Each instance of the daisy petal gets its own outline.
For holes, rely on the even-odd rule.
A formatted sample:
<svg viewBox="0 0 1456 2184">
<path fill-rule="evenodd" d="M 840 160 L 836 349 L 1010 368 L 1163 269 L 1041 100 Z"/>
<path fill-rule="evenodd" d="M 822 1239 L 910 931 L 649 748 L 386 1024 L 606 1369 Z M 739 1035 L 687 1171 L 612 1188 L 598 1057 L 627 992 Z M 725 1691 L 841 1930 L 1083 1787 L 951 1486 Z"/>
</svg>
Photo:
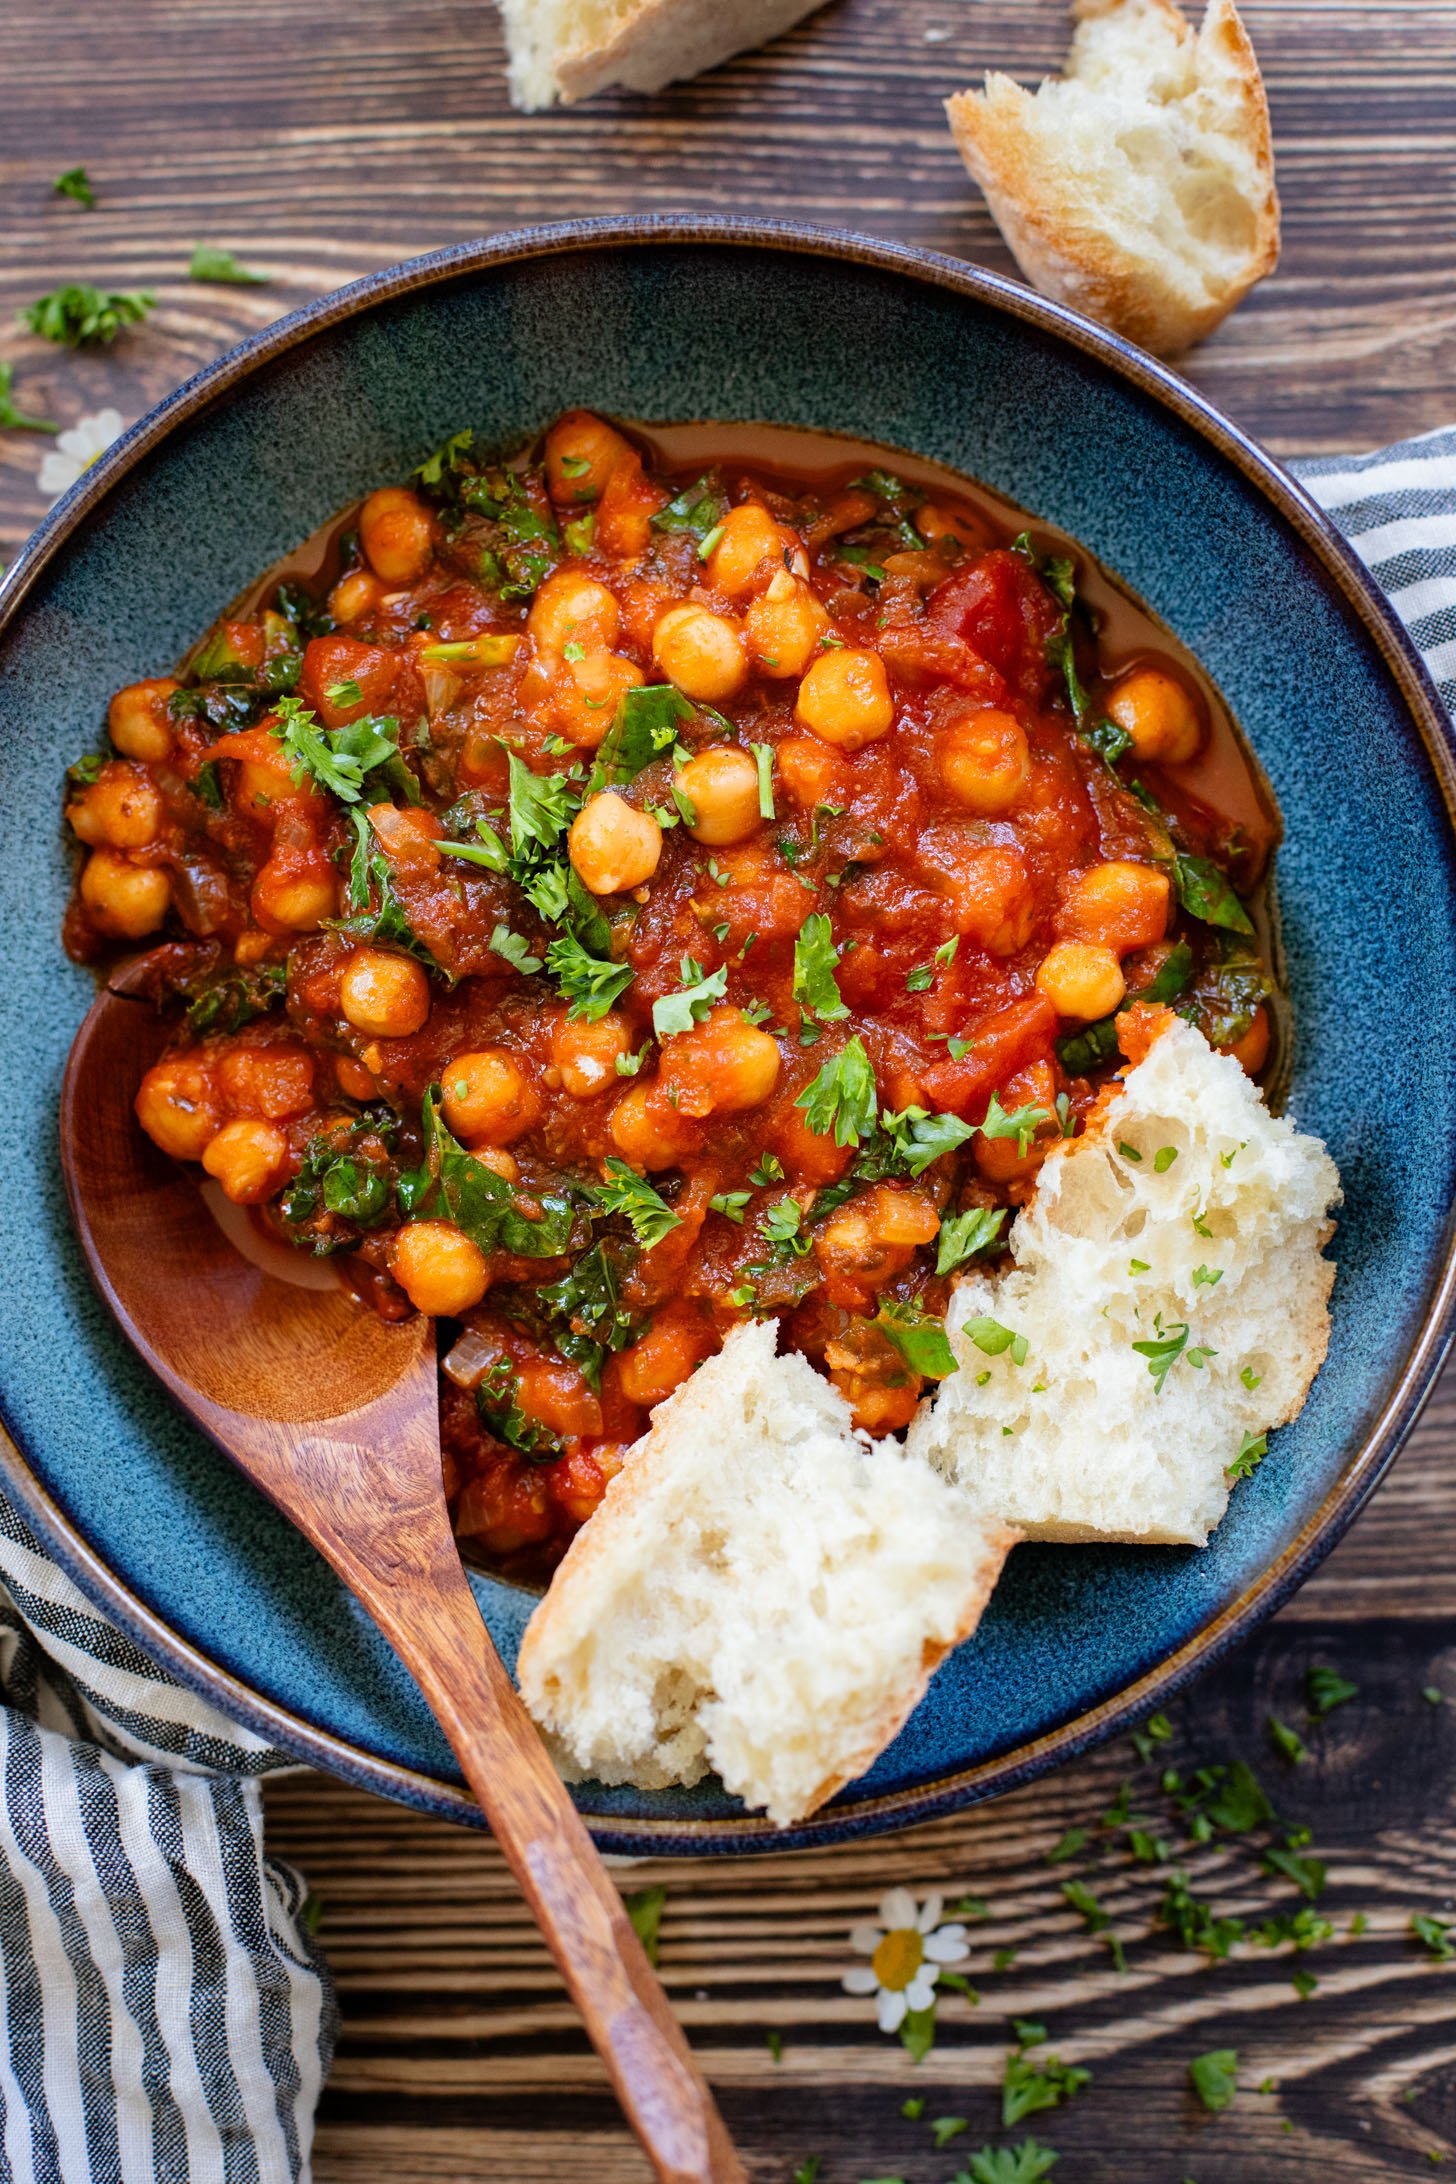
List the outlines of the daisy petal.
<svg viewBox="0 0 1456 2184">
<path fill-rule="evenodd" d="M 916 1922 L 921 1935 L 930 1933 L 939 1923 L 944 1907 L 944 1900 L 942 1894 L 934 1893 L 927 1898 Z"/>
<path fill-rule="evenodd" d="M 849 1969 L 842 1975 L 841 1986 L 846 1993 L 859 1996 L 873 1995 L 878 1989 L 878 1979 L 870 1966 L 857 1966 Z"/>
<path fill-rule="evenodd" d="M 934 1989 L 933 1976 L 921 1971 L 903 1991 L 908 2010 L 921 2011 L 931 2008 L 934 2001 Z"/>
<path fill-rule="evenodd" d="M 849 1935 L 850 1946 L 856 1953 L 873 1956 L 883 1936 L 883 1929 L 866 1923 L 861 1923 L 852 1928 Z"/>
<path fill-rule="evenodd" d="M 879 2028 L 883 2033 L 892 2034 L 898 2030 L 907 2013 L 908 2007 L 906 1992 L 899 1990 L 881 1990 L 877 2007 L 877 2020 Z"/>
<path fill-rule="evenodd" d="M 925 1955 L 933 1964 L 948 1965 L 957 1963 L 968 1957 L 969 1951 L 965 1942 L 962 1929 L 947 1927 L 925 1936 L 922 1943 Z"/>
<path fill-rule="evenodd" d="M 878 1907 L 878 1917 L 882 1924 L 889 1929 L 916 1929 L 917 1910 L 913 1897 L 901 1886 L 889 1890 L 881 1898 Z"/>
</svg>

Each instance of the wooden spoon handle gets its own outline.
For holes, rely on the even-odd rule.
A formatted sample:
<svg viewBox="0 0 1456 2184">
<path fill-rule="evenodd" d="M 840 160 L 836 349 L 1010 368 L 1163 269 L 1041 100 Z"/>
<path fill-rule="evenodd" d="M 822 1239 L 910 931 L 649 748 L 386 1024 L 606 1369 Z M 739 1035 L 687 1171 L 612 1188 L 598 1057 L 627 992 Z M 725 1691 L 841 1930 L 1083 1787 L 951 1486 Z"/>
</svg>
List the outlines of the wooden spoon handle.
<svg viewBox="0 0 1456 2184">
<path fill-rule="evenodd" d="M 657 2176 L 668 2184 L 747 2184 L 746 2175 L 705 2081 L 605 1868 L 491 1641 L 454 1551 L 452 1571 L 439 1556 L 425 1584 L 415 1571 L 403 1589 L 360 1586 L 358 1568 L 344 1572 L 420 1684 L 513 1870 Z"/>
</svg>

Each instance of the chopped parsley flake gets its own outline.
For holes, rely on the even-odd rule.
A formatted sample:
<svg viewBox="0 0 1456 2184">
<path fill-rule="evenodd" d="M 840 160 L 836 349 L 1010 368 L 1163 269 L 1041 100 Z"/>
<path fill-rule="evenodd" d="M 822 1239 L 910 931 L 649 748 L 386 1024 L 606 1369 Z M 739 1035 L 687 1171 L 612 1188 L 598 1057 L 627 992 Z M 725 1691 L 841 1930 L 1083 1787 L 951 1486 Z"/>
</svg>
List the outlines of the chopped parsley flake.
<svg viewBox="0 0 1456 2184">
<path fill-rule="evenodd" d="M 1309 1708 L 1312 1715 L 1321 1718 L 1358 1696 L 1358 1687 L 1328 1666 L 1314 1665 L 1309 1668 L 1306 1678 Z"/>
<path fill-rule="evenodd" d="M 929 1378 L 943 1379 L 956 1370 L 956 1362 L 942 1320 L 907 1303 L 887 1302 L 880 1307 L 875 1323 L 893 1344 L 912 1371 Z"/>
<path fill-rule="evenodd" d="M 1267 1454 L 1267 1433 L 1256 1434 L 1245 1431 L 1235 1459 L 1226 1467 L 1226 1476 L 1232 1480 L 1250 1476 Z"/>
<path fill-rule="evenodd" d="M 1007 1217 L 1006 1208 L 987 1209 L 981 1208 L 943 1218 L 939 1234 L 936 1273 L 943 1276 L 978 1255 L 995 1247 Z"/>
<path fill-rule="evenodd" d="M 677 992 L 660 997 L 653 1005 L 652 1016 L 654 1033 L 660 1041 L 686 1032 L 706 1018 L 715 1004 L 723 1000 L 726 994 L 728 972 L 726 964 L 711 974 L 704 975 L 701 965 L 691 956 L 683 956 L 680 971 L 684 984 Z"/>
<path fill-rule="evenodd" d="M 267 285 L 269 276 L 255 272 L 242 265 L 230 251 L 200 243 L 194 249 L 188 268 L 188 277 L 195 282 L 228 285 Z"/>
<path fill-rule="evenodd" d="M 94 190 L 84 166 L 77 166 L 58 175 L 52 185 L 54 192 L 68 198 L 87 209 L 93 208 L 96 202 Z"/>
<path fill-rule="evenodd" d="M 1231 2049 L 1210 2051 L 1191 2060 L 1188 2067 L 1191 2084 L 1204 2108 L 1211 2113 L 1221 2112 L 1232 2104 L 1237 2090 L 1238 2051 Z"/>
<path fill-rule="evenodd" d="M 816 911 L 805 922 L 794 942 L 792 998 L 804 1009 L 824 1023 L 848 1017 L 849 1011 L 840 994 L 835 976 L 840 957 L 833 938 L 831 922 L 826 914 Z"/>
<path fill-rule="evenodd" d="M 527 942 L 504 925 L 498 923 L 492 931 L 488 944 L 491 950 L 508 962 L 520 973 L 530 976 L 542 968 L 543 959 L 531 953 Z"/>
<path fill-rule="evenodd" d="M 984 1355 L 997 1356 L 1009 1351 L 1013 1365 L 1020 1367 L 1025 1362 L 1029 1349 L 1028 1338 L 990 1317 L 976 1317 L 967 1321 L 961 1330 Z"/>
<path fill-rule="evenodd" d="M 816 1135 L 831 1136 L 838 1147 L 856 1145 L 874 1129 L 878 1103 L 875 1074 L 862 1040 L 856 1034 L 821 1069 L 812 1082 L 798 1095 L 795 1104 L 804 1110 L 808 1126 Z"/>
<path fill-rule="evenodd" d="M 611 1155 L 605 1162 L 607 1181 L 595 1193 L 603 1212 L 620 1214 L 627 1219 L 639 1243 L 648 1248 L 660 1242 L 681 1223 L 681 1217 L 670 1208 L 655 1189 L 617 1157 Z"/>
<path fill-rule="evenodd" d="M 1309 1757 L 1307 1748 L 1295 1730 L 1271 1713 L 1266 1719 L 1271 1739 L 1277 1749 L 1291 1765 L 1303 1764 Z"/>
<path fill-rule="evenodd" d="M 1178 1158 L 1178 1148 L 1171 1146 L 1163 1146 L 1156 1153 L 1154 1159 L 1154 1171 L 1159 1174 L 1166 1173 Z"/>
</svg>

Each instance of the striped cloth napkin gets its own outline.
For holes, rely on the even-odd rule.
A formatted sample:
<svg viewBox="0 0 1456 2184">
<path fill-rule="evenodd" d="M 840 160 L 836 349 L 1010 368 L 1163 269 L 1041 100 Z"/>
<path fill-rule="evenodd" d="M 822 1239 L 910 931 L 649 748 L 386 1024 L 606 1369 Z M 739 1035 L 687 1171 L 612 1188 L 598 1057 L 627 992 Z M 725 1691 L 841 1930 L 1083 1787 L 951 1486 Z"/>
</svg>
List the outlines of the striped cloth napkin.
<svg viewBox="0 0 1456 2184">
<path fill-rule="evenodd" d="M 292 1762 L 179 1688 L 105 1621 L 52 1561 L 19 1514 L 0 1497 L 0 2106 L 5 2179 L 40 2184 L 307 2184 L 314 2111 L 331 2058 L 337 2022 L 328 1968 L 309 1931 L 304 1882 L 264 1852 L 259 1777 Z M 1305 462 L 1298 473 L 1343 529 L 1392 599 L 1456 714 L 1456 427 L 1365 456 Z"/>
</svg>

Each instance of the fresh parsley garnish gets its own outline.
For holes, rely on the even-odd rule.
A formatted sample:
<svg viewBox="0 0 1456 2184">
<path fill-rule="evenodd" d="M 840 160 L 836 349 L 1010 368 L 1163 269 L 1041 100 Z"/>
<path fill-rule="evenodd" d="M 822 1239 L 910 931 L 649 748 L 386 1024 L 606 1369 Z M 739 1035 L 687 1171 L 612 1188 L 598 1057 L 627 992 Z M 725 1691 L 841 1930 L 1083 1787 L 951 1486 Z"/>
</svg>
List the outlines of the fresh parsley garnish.
<svg viewBox="0 0 1456 2184">
<path fill-rule="evenodd" d="M 987 2145 L 970 2155 L 968 2167 L 962 2174 L 969 2184 L 1042 2184 L 1061 2157 L 1056 2151 L 1041 2146 L 1033 2139 L 1027 2139 L 1013 2148 L 992 2148 Z M 962 2184 L 959 2176 L 954 2184 Z"/>
<path fill-rule="evenodd" d="M 648 1248 L 660 1242 L 681 1223 L 681 1219 L 652 1186 L 617 1157 L 609 1156 L 605 1163 L 607 1181 L 595 1189 L 594 1195 L 603 1212 L 621 1215 L 627 1220 L 640 1244 Z"/>
<path fill-rule="evenodd" d="M 1148 1360 L 1148 1370 L 1153 1379 L 1156 1393 L 1160 1394 L 1174 1363 L 1181 1357 L 1191 1366 L 1200 1369 L 1216 1352 L 1206 1347 L 1188 1348 L 1189 1328 L 1188 1323 L 1176 1323 L 1169 1329 L 1164 1328 L 1161 1313 L 1154 1316 L 1158 1337 L 1134 1342 L 1131 1348 Z"/>
<path fill-rule="evenodd" d="M 441 852 L 496 874 L 506 874 L 509 864 L 509 858 L 503 843 L 485 818 L 478 818 L 475 823 L 475 838 L 460 842 L 440 839 L 433 845 Z"/>
<path fill-rule="evenodd" d="M 694 707 L 670 684 L 635 686 L 624 692 L 612 724 L 598 748 L 590 788 L 623 784 L 635 778 L 648 765 L 674 749 L 681 724 L 693 717 Z"/>
<path fill-rule="evenodd" d="M 594 956 L 573 933 L 568 932 L 551 941 L 545 961 L 568 1005 L 569 1016 L 594 1022 L 606 1015 L 634 978 L 631 964 Z M 618 1074 L 636 1073 L 620 1066 L 627 1057 L 618 1057 Z"/>
<path fill-rule="evenodd" d="M 1007 1208 L 990 1209 L 978 1208 L 960 1214 L 943 1217 L 939 1234 L 936 1273 L 943 1276 L 978 1255 L 994 1248 L 1000 1239 L 1000 1232 L 1007 1218 Z"/>
<path fill-rule="evenodd" d="M 1310 1667 L 1306 1677 L 1309 1709 L 1313 1716 L 1321 1718 L 1357 1697 L 1359 1687 L 1328 1666 L 1316 1664 Z"/>
<path fill-rule="evenodd" d="M 993 1091 L 985 1118 L 979 1127 L 982 1135 L 989 1139 L 1016 1139 L 1019 1153 L 1024 1156 L 1028 1151 L 1038 1129 L 1053 1119 L 1050 1110 L 1029 1102 L 1009 1113 L 1002 1109 L 997 1095 Z"/>
<path fill-rule="evenodd" d="M 1456 1954 L 1456 1948 L 1451 1939 L 1451 1924 L 1431 1915 L 1418 1913 L 1411 1916 L 1411 1931 L 1432 1957 L 1442 1961 L 1450 1961 Z"/>
<path fill-rule="evenodd" d="M 1267 1433 L 1254 1434 L 1246 1431 L 1243 1435 L 1238 1453 L 1226 1468 L 1226 1476 L 1232 1481 L 1250 1476 L 1267 1454 Z"/>
<path fill-rule="evenodd" d="M 84 166 L 76 166 L 58 175 L 52 185 L 53 191 L 88 209 L 93 208 L 96 201 L 94 189 Z"/>
<path fill-rule="evenodd" d="M 816 1135 L 831 1136 L 838 1147 L 857 1145 L 874 1129 L 878 1103 L 875 1073 L 862 1040 L 856 1034 L 827 1062 L 794 1103 L 804 1111 L 808 1126 Z"/>
<path fill-rule="evenodd" d="M 658 1885 L 623 1897 L 623 1907 L 650 1963 L 657 1965 L 661 1918 L 667 1896 L 666 1886 Z"/>
<path fill-rule="evenodd" d="M 1227 2109 L 1233 2102 L 1237 2089 L 1238 2054 L 1233 2048 L 1210 2051 L 1191 2060 L 1187 2069 L 1193 2088 L 1205 2110 L 1214 2113 Z"/>
<path fill-rule="evenodd" d="M 21 411 L 10 396 L 15 366 L 8 362 L 0 362 L 0 429 L 26 430 L 54 434 L 61 428 L 55 423 Z"/>
<path fill-rule="evenodd" d="M 311 779 L 347 805 L 361 801 L 369 775 L 377 773 L 391 790 L 400 790 L 412 804 L 420 801 L 419 787 L 399 751 L 399 723 L 391 716 L 367 716 L 332 731 L 321 729 L 314 713 L 292 696 L 279 698 L 272 733 L 283 749 L 295 784 Z"/>
<path fill-rule="evenodd" d="M 155 304 L 155 297 L 149 292 L 104 292 L 88 284 L 70 282 L 41 297 L 19 314 L 22 322 L 30 331 L 55 344 L 76 348 L 111 343 L 125 326 L 141 324 Z"/>
<path fill-rule="evenodd" d="M 1034 2056 L 1022 2046 L 1008 2054 L 1003 2078 L 1002 2097 L 1002 2125 L 1008 2129 L 1029 2115 L 1058 2107 L 1091 2081 L 1092 2073 L 1085 2067 L 1064 2064 L 1058 2055 L 1037 2050 Z"/>
<path fill-rule="evenodd" d="M 911 1369 L 926 1378 L 943 1379 L 956 1370 L 956 1359 L 946 1334 L 943 1320 L 909 1303 L 887 1301 L 879 1308 L 875 1322 Z"/>
<path fill-rule="evenodd" d="M 513 751 L 508 753 L 509 789 L 509 824 L 512 852 L 518 859 L 533 850 L 554 851 L 576 813 L 577 799 L 569 781 L 560 774 L 538 775 Z"/>
<path fill-rule="evenodd" d="M 199 242 L 194 249 L 188 268 L 188 277 L 195 282 L 228 285 L 266 285 L 270 277 L 251 270 L 241 264 L 230 251 Z"/>
<path fill-rule="evenodd" d="M 801 1007 L 824 1023 L 848 1017 L 849 1011 L 840 994 L 835 975 L 840 956 L 833 938 L 831 922 L 826 913 L 814 912 L 805 922 L 795 939 L 792 996 Z"/>
<path fill-rule="evenodd" d="M 523 975 L 532 975 L 542 968 L 543 958 L 530 952 L 529 944 L 502 923 L 496 923 L 487 944 L 491 950 Z"/>
<path fill-rule="evenodd" d="M 739 1190 L 731 1192 L 714 1194 L 709 1201 L 709 1209 L 741 1226 L 744 1222 L 746 1209 L 753 1197 L 750 1190 Z"/>
<path fill-rule="evenodd" d="M 660 997 L 653 1005 L 652 1016 L 654 1032 L 659 1041 L 691 1030 L 694 1024 L 702 1022 L 714 1006 L 725 998 L 728 974 L 726 964 L 711 974 L 704 974 L 701 964 L 690 956 L 683 956 L 680 965 L 680 973 L 684 983 L 677 992 Z"/>
<path fill-rule="evenodd" d="M 986 1356 L 998 1356 L 1009 1351 L 1013 1365 L 1019 1367 L 1024 1363 L 1029 1353 L 1028 1337 L 989 1317 L 981 1316 L 967 1320 L 960 1331 Z"/>
<path fill-rule="evenodd" d="M 919 1176 L 936 1159 L 955 1150 L 975 1133 L 975 1126 L 966 1124 L 957 1116 L 912 1107 L 900 1112 L 884 1111 L 879 1124 L 887 1142 L 888 1165 L 912 1176 Z"/>
</svg>

